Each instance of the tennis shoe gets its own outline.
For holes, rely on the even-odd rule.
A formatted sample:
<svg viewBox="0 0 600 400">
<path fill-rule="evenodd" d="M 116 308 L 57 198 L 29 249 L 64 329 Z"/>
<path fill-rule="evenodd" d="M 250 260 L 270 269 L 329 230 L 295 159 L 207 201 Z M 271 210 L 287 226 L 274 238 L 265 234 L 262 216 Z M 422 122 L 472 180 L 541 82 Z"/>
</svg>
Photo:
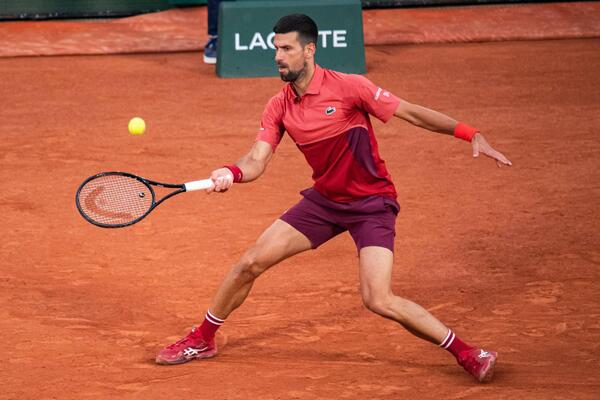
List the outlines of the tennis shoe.
<svg viewBox="0 0 600 400">
<path fill-rule="evenodd" d="M 209 64 L 216 64 L 217 60 L 217 50 L 218 36 L 211 36 L 207 42 L 204 47 L 204 52 L 203 57 L 204 63 Z"/>
<path fill-rule="evenodd" d="M 202 337 L 199 330 L 194 328 L 188 335 L 176 342 L 163 348 L 156 357 L 155 362 L 162 365 L 173 365 L 185 363 L 194 359 L 213 358 L 217 353 L 217 348 L 215 340 L 205 341 Z"/>
<path fill-rule="evenodd" d="M 492 379 L 495 365 L 498 356 L 497 352 L 476 348 L 471 350 L 460 352 L 458 358 L 458 363 L 470 374 L 477 380 L 482 383 L 488 382 Z"/>
</svg>

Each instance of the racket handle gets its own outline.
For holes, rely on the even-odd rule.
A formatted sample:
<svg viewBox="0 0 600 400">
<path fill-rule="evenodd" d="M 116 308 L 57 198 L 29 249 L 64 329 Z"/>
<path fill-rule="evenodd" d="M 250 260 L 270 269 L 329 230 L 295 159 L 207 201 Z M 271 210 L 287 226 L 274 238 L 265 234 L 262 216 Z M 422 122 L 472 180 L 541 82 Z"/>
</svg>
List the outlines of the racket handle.
<svg viewBox="0 0 600 400">
<path fill-rule="evenodd" d="M 208 189 L 213 187 L 214 185 L 212 180 L 210 179 L 202 179 L 204 180 L 200 180 L 189 182 L 184 184 L 186 191 L 192 191 Z"/>
</svg>

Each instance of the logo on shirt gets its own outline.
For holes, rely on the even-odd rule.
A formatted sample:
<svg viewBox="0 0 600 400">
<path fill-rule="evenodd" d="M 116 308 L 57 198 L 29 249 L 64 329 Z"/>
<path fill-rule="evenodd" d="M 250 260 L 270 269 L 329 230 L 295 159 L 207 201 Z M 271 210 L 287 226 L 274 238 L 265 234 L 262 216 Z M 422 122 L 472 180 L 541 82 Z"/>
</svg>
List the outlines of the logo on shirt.
<svg viewBox="0 0 600 400">
<path fill-rule="evenodd" d="M 330 106 L 326 108 L 325 113 L 325 114 L 329 116 L 336 112 L 336 108 L 331 106 Z"/>
<path fill-rule="evenodd" d="M 380 96 L 382 95 L 385 97 L 390 97 L 390 92 L 386 91 L 379 87 L 375 94 L 374 98 L 376 101 L 379 100 Z"/>
</svg>

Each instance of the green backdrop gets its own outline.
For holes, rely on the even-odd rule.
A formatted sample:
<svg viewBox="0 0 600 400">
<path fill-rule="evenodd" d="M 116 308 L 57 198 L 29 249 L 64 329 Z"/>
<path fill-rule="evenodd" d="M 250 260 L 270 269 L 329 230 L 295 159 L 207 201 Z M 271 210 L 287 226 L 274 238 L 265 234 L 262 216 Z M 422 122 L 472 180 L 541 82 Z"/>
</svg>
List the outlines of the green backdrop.
<svg viewBox="0 0 600 400">
<path fill-rule="evenodd" d="M 206 4 L 206 0 L 0 0 L 0 19 L 32 19 L 65 18 L 108 17 L 126 16 L 169 9 L 175 6 L 198 5 Z"/>
<path fill-rule="evenodd" d="M 171 8 L 175 6 L 194 6 L 206 4 L 206 0 L 0 0 L 0 19 L 29 19 L 62 18 L 111 17 L 125 16 L 148 12 L 155 12 Z M 362 0 L 362 8 L 392 7 L 406 7 L 448 5 L 496 3 L 549 2 L 553 0 Z M 578 0 L 565 0 L 569 2 Z"/>
<path fill-rule="evenodd" d="M 272 29 L 277 20 L 282 16 L 293 13 L 304 13 L 314 19 L 319 29 L 319 38 L 317 46 L 316 60 L 321 66 L 349 73 L 366 73 L 361 5 L 360 0 L 281 0 L 279 1 L 246 1 L 222 2 L 219 17 L 219 37 L 217 74 L 222 77 L 238 77 L 279 76 L 274 60 L 275 51 L 272 42 L 273 35 Z"/>
</svg>

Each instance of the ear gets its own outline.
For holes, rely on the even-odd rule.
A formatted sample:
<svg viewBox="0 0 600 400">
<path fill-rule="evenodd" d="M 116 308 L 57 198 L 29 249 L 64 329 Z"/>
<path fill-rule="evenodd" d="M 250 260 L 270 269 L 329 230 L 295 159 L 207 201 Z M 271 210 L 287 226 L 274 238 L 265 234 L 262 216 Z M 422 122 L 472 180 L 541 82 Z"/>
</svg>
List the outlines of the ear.
<svg viewBox="0 0 600 400">
<path fill-rule="evenodd" d="M 304 51 L 305 57 L 310 58 L 314 58 L 316 51 L 316 47 L 315 43 L 310 42 L 304 46 Z"/>
</svg>

